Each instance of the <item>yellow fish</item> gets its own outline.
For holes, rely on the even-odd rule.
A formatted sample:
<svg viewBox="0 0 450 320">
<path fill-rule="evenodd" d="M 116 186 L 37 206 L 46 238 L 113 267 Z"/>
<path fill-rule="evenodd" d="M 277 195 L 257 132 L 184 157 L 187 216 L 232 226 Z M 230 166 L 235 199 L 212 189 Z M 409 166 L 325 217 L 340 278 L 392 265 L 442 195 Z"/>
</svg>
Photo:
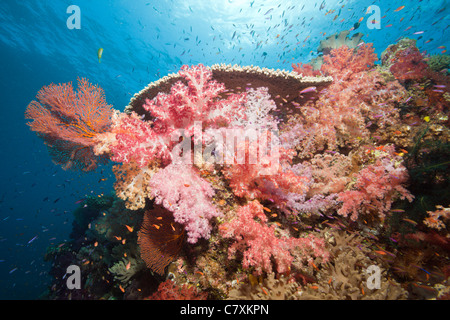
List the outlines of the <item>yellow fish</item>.
<svg viewBox="0 0 450 320">
<path fill-rule="evenodd" d="M 103 48 L 99 48 L 97 54 L 99 61 L 100 64 L 101 62 L 102 55 L 103 51 Z"/>
</svg>

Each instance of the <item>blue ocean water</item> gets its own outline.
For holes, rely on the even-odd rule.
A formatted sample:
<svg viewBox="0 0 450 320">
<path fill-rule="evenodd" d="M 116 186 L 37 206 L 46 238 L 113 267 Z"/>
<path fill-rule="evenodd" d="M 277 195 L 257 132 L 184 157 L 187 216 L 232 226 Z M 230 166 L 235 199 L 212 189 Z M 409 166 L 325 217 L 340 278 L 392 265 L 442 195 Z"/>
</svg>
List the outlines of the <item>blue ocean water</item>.
<svg viewBox="0 0 450 320">
<path fill-rule="evenodd" d="M 363 32 L 363 41 L 373 43 L 378 55 L 389 45 L 404 37 L 415 38 L 420 50 L 432 54 L 441 53 L 443 46 L 450 47 L 449 26 L 450 7 L 448 1 L 369 1 L 321 0 L 317 1 L 235 0 L 194 1 L 168 0 L 95 0 L 25 0 L 21 1 L 5 0 L 0 3 L 0 92 L 2 98 L 0 124 L 1 179 L 0 192 L 0 299 L 37 299 L 50 283 L 49 264 L 43 260 L 46 249 L 51 243 L 62 243 L 68 240 L 76 202 L 88 196 L 111 192 L 114 178 L 108 165 L 88 174 L 66 171 L 53 164 L 44 144 L 26 125 L 24 111 L 39 89 L 51 83 L 76 82 L 77 77 L 85 77 L 105 90 L 107 102 L 122 111 L 133 95 L 149 83 L 178 70 L 182 65 L 226 63 L 291 70 L 291 63 L 306 62 L 315 57 L 320 40 L 335 33 L 354 28 L 350 33 Z M 371 4 L 380 7 L 380 28 L 370 29 L 366 23 L 369 16 L 367 9 Z M 67 28 L 72 12 L 67 10 L 72 4 L 80 7 L 80 29 Z M 98 48 L 104 48 L 100 64 L 97 57 Z"/>
</svg>

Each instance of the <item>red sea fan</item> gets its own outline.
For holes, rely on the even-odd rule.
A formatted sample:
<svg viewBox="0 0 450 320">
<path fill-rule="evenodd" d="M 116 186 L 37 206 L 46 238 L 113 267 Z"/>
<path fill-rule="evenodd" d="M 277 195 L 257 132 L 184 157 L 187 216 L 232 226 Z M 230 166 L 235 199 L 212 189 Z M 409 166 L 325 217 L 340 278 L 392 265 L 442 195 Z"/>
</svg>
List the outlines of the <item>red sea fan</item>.
<svg viewBox="0 0 450 320">
<path fill-rule="evenodd" d="M 27 123 L 32 131 L 36 132 L 45 142 L 48 147 L 54 161 L 59 164 L 65 169 L 73 168 L 87 171 L 95 169 L 98 162 L 106 162 L 107 158 L 103 156 L 95 156 L 93 149 L 96 143 L 96 136 L 109 130 L 112 111 L 112 107 L 106 103 L 103 90 L 99 87 L 92 85 L 85 79 L 78 79 L 78 92 L 74 91 L 71 83 L 45 86 L 37 93 L 37 100 L 32 101 L 28 106 L 24 116 L 34 121 Z"/>
</svg>

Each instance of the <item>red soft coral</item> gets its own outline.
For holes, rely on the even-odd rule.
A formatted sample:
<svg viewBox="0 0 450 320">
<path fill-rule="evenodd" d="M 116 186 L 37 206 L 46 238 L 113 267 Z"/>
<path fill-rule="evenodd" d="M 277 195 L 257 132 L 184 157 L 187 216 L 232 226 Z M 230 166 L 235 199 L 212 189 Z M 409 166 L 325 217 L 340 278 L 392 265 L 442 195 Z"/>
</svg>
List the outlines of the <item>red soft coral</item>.
<svg viewBox="0 0 450 320">
<path fill-rule="evenodd" d="M 350 79 L 353 74 L 368 70 L 373 66 L 375 61 L 378 59 L 371 44 L 363 44 L 357 48 L 355 54 L 355 49 L 344 46 L 331 50 L 330 54 L 324 56 L 324 62 L 321 67 L 321 70 L 323 74 L 332 76 L 336 82 Z"/>
<path fill-rule="evenodd" d="M 242 207 L 237 211 L 236 218 L 227 223 L 224 223 L 220 228 L 222 236 L 226 238 L 233 238 L 237 241 L 229 247 L 229 258 L 233 258 L 238 251 L 243 252 L 243 267 L 246 269 L 254 266 L 256 274 L 268 273 L 272 272 L 272 261 L 275 262 L 277 272 L 281 273 L 289 271 L 293 260 L 290 250 L 298 248 L 301 252 L 302 259 L 308 262 L 312 262 L 312 256 L 321 257 L 325 262 L 328 258 L 328 254 L 324 249 L 324 244 L 323 240 L 310 235 L 303 238 L 277 238 L 275 234 L 275 225 L 268 226 L 266 217 L 263 210 L 264 207 L 256 200 Z"/>
<path fill-rule="evenodd" d="M 226 166 L 223 171 L 225 176 L 229 181 L 230 186 L 236 196 L 246 198 L 252 200 L 256 199 L 263 200 L 269 200 L 278 205 L 282 205 L 286 200 L 283 196 L 291 192 L 296 193 L 303 194 L 307 189 L 306 183 L 308 179 L 302 176 L 297 176 L 293 171 L 289 169 L 289 163 L 291 159 L 291 151 L 280 148 L 279 152 L 272 152 L 268 155 L 261 155 L 261 148 L 259 149 L 260 157 L 258 163 L 253 163 L 249 160 L 242 163 L 238 162 Z M 256 141 L 250 142 L 246 141 L 238 145 L 238 149 L 244 150 L 245 159 L 250 159 L 251 150 L 258 150 L 256 146 L 258 144 Z"/>
<path fill-rule="evenodd" d="M 184 284 L 180 286 L 176 285 L 173 281 L 167 280 L 159 284 L 157 291 L 147 298 L 149 300 L 206 300 L 207 296 L 207 292 L 200 292 L 197 288 L 193 286 L 189 286 L 188 284 Z"/>
<path fill-rule="evenodd" d="M 402 50 L 398 50 L 395 55 L 391 62 L 392 64 L 389 69 L 396 79 L 400 81 L 415 80 L 419 80 L 428 76 L 430 71 L 428 66 L 418 48 L 414 46 L 410 46 Z"/>
<path fill-rule="evenodd" d="M 147 101 L 142 107 L 151 114 L 153 121 L 145 121 L 136 114 L 115 113 L 111 131 L 97 137 L 96 154 L 110 153 L 112 161 L 127 163 L 131 161 L 143 167 L 157 161 L 164 165 L 171 163 L 175 154 L 174 148 L 178 145 L 180 136 L 189 139 L 195 138 L 194 132 L 197 128 L 201 130 L 221 128 L 238 119 L 245 118 L 244 105 L 246 101 L 246 94 L 229 94 L 225 100 L 220 95 L 226 91 L 224 85 L 212 79 L 212 72 L 202 65 L 189 67 L 184 65 L 179 72 L 179 76 L 184 80 L 175 83 L 168 94 L 160 92 L 154 99 Z M 193 141 L 197 144 L 205 141 Z"/>
<path fill-rule="evenodd" d="M 336 150 L 338 146 L 344 147 L 358 145 L 362 139 L 366 139 L 376 130 L 382 130 L 388 125 L 395 125 L 399 120 L 398 105 L 401 100 L 407 95 L 405 89 L 396 81 L 388 81 L 376 70 L 369 70 L 377 58 L 370 43 L 359 46 L 356 51 L 345 46 L 332 50 L 330 55 L 324 56 L 324 63 L 321 70 L 324 74 L 332 76 L 334 80 L 332 84 L 322 91 L 318 100 L 310 101 L 299 107 L 299 114 L 283 128 L 283 136 L 288 136 L 290 141 L 297 141 L 296 148 L 299 152 L 299 157 L 311 157 L 315 152 L 327 149 Z"/>
<path fill-rule="evenodd" d="M 350 218 L 354 221 L 358 219 L 359 215 L 368 213 L 377 214 L 382 221 L 391 208 L 392 203 L 398 199 L 407 199 L 411 202 L 414 197 L 404 186 L 408 179 L 407 169 L 395 159 L 390 159 L 389 156 L 380 156 L 375 163 L 364 168 L 357 174 L 356 179 L 355 190 L 348 190 L 339 194 L 337 200 L 343 202 L 342 207 L 338 210 L 338 214 L 347 217 L 350 213 Z"/>
<path fill-rule="evenodd" d="M 308 64 L 304 64 L 300 63 L 296 64 L 293 63 L 292 65 L 293 71 L 304 76 L 312 76 L 312 77 L 316 76 L 320 76 L 321 74 L 320 70 L 314 70 L 312 66 Z"/>
<path fill-rule="evenodd" d="M 157 160 L 163 163 L 171 162 L 172 158 L 172 150 L 177 141 L 173 141 L 168 137 L 157 133 L 152 127 L 150 122 L 143 121 L 137 114 L 133 113 L 129 115 L 124 113 L 115 113 L 113 117 L 113 124 L 111 132 L 101 135 L 96 139 L 100 142 L 96 147 L 97 153 L 105 152 L 109 152 L 112 161 L 125 163 L 136 162 L 140 167 L 144 167 Z"/>
</svg>

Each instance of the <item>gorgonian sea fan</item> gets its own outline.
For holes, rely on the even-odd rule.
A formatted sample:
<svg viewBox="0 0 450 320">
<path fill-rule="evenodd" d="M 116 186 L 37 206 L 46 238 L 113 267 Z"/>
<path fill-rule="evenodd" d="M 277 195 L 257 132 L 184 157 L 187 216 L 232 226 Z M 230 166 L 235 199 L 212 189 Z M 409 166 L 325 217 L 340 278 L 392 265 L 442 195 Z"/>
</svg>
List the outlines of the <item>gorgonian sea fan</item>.
<svg viewBox="0 0 450 320">
<path fill-rule="evenodd" d="M 59 84 L 60 85 L 51 84 L 42 88 L 37 95 L 37 100 L 32 101 L 28 106 L 24 116 L 28 119 L 33 119 L 28 124 L 46 144 L 54 161 L 65 169 L 78 169 L 89 171 L 96 168 L 98 162 L 107 162 L 107 157 L 103 155 L 97 156 L 94 152 L 94 147 L 97 142 L 95 138 L 99 135 L 108 131 L 111 123 L 112 107 L 106 103 L 103 90 L 99 87 L 89 83 L 87 79 L 78 79 L 78 91 L 74 91 L 71 83 Z"/>
</svg>

